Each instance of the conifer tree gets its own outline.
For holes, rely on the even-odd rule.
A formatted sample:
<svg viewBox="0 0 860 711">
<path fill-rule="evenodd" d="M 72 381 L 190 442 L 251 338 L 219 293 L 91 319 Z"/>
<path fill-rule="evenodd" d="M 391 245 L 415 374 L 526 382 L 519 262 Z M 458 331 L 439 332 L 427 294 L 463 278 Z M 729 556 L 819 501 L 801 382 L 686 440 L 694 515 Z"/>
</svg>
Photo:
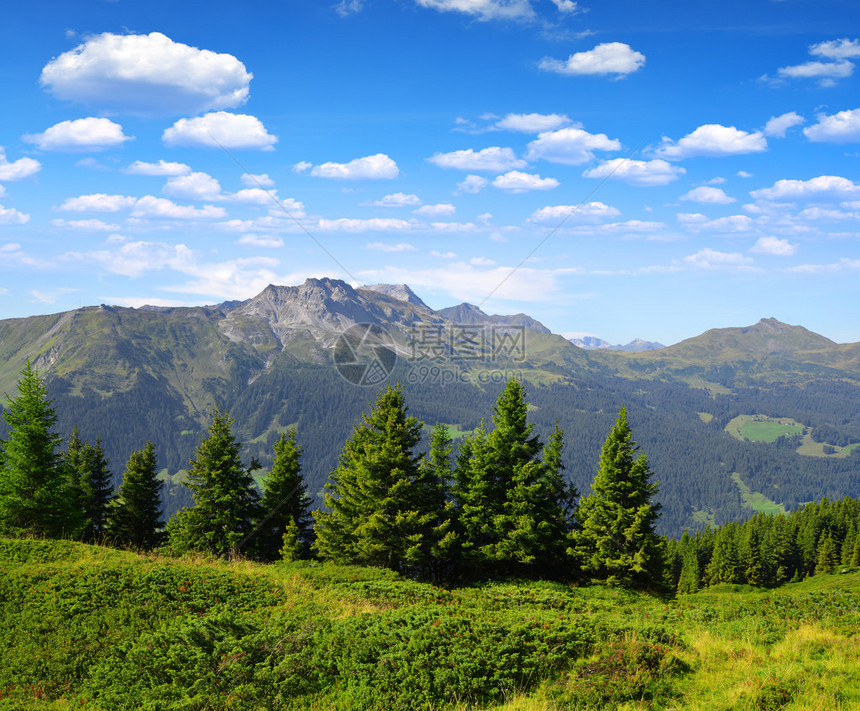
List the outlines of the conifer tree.
<svg viewBox="0 0 860 711">
<path fill-rule="evenodd" d="M 76 505 L 80 510 L 82 518 L 82 525 L 79 535 L 84 542 L 96 541 L 106 533 L 109 510 L 114 497 L 109 466 L 101 441 L 97 439 L 94 445 L 81 439 L 75 426 L 70 437 L 63 457 L 69 487 L 75 494 Z"/>
<path fill-rule="evenodd" d="M 80 526 L 81 517 L 74 493 L 69 488 L 59 452 L 62 438 L 53 431 L 57 416 L 48 397 L 44 381 L 28 360 L 18 381 L 18 395 L 9 397 L 3 415 L 8 427 L 8 438 L 0 444 L 0 532 L 52 537 L 75 536 Z"/>
<path fill-rule="evenodd" d="M 635 457 L 638 447 L 633 440 L 627 420 L 626 410 L 622 408 L 601 452 L 599 469 L 592 485 L 592 494 L 582 499 L 579 504 L 578 517 L 580 528 L 571 532 L 572 552 L 579 561 L 584 572 L 607 582 L 648 586 L 661 582 L 664 561 L 662 544 L 654 529 L 660 506 L 652 500 L 657 491 L 657 484 L 650 481 L 651 473 L 647 458 L 643 453 Z"/>
<path fill-rule="evenodd" d="M 206 437 L 200 442 L 190 463 L 187 486 L 192 491 L 195 501 L 194 507 L 180 511 L 176 519 L 168 525 L 169 547 L 177 553 L 193 550 L 212 553 L 219 556 L 243 552 L 257 514 L 258 498 L 251 472 L 259 466 L 255 462 L 247 469 L 241 462 L 239 456 L 241 444 L 236 441 L 232 432 L 233 421 L 226 412 L 215 409 L 211 413 L 212 420 Z"/>
<path fill-rule="evenodd" d="M 721 583 L 742 583 L 742 569 L 738 549 L 735 524 L 729 523 L 720 528 L 717 532 L 712 555 L 706 574 L 708 580 L 708 584 L 713 585 Z"/>
<path fill-rule="evenodd" d="M 678 581 L 677 588 L 678 593 L 683 594 L 695 593 L 699 589 L 700 581 L 700 572 L 696 540 L 685 530 L 683 534 L 679 545 L 679 549 L 681 560 L 681 569 Z"/>
<path fill-rule="evenodd" d="M 830 573 L 834 571 L 839 564 L 839 550 L 837 545 L 831 536 L 827 535 L 822 541 L 819 547 L 817 563 L 815 570 L 815 574 Z"/>
<path fill-rule="evenodd" d="M 422 516 L 424 505 L 420 498 L 418 463 L 421 457 L 413 452 L 420 440 L 422 423 L 408 415 L 401 387 L 397 385 L 386 389 L 379 397 L 369 414 L 365 414 L 341 452 L 338 466 L 332 474 L 325 500 L 328 511 L 314 511 L 316 546 L 320 556 L 338 562 L 382 566 L 399 572 L 405 571 L 420 561 L 425 546 Z"/>
<path fill-rule="evenodd" d="M 147 550 L 157 547 L 163 538 L 162 507 L 161 494 L 163 483 L 157 476 L 157 461 L 153 443 L 149 441 L 144 449 L 135 452 L 130 455 L 117 496 L 109 513 L 108 530 L 114 544 Z"/>
<path fill-rule="evenodd" d="M 289 532 L 290 542 L 288 547 L 290 561 L 309 557 L 313 534 L 307 491 L 301 472 L 301 449 L 297 443 L 295 430 L 291 428 L 287 434 L 283 434 L 274 445 L 274 458 L 271 471 L 264 481 L 259 511 L 260 520 L 257 526 L 258 541 L 256 548 L 263 559 L 270 560 L 277 558 L 285 544 L 284 536 Z"/>
<path fill-rule="evenodd" d="M 760 587 L 767 582 L 767 572 L 764 559 L 761 548 L 761 538 L 756 524 L 757 520 L 750 521 L 748 537 L 746 543 L 744 561 L 744 577 L 749 585 Z"/>
</svg>

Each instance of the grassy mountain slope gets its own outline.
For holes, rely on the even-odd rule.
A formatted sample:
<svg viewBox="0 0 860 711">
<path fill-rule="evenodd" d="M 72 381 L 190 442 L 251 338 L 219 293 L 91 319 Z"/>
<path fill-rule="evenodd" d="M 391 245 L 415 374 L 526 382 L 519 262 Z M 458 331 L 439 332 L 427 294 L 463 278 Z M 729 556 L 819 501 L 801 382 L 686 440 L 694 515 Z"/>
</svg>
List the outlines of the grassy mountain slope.
<svg viewBox="0 0 860 711">
<path fill-rule="evenodd" d="M 511 581 L 445 589 L 398 578 L 384 570 L 323 565 L 232 563 L 146 557 L 66 541 L 0 541 L 0 709 L 64 710 L 69 709 L 400 709 L 435 708 L 556 709 L 857 708 L 860 698 L 856 669 L 860 659 L 860 573 L 819 576 L 773 591 L 722 585 L 670 601 L 602 585 L 577 589 L 560 583 Z"/>
</svg>

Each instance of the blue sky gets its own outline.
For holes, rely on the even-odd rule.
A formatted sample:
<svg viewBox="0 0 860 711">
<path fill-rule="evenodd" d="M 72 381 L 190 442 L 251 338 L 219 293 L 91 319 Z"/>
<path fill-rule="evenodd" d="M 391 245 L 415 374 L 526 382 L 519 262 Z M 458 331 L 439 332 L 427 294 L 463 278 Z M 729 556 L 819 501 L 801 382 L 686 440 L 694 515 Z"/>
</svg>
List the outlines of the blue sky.
<svg viewBox="0 0 860 711">
<path fill-rule="evenodd" d="M 771 316 L 846 343 L 860 341 L 860 172 L 860 19 L 855 2 L 746 0 L 719 3 L 543 0 L 374 0 L 186 3 L 80 0 L 73 3 L 37 1 L 5 11 L 0 31 L 0 319 L 56 312 L 93 304 L 200 304 L 252 297 L 270 283 L 297 284 L 309 276 L 334 276 L 356 284 L 407 283 L 434 309 L 468 300 L 493 313 L 529 312 L 559 334 L 590 333 L 619 344 L 640 337 L 670 344 L 713 327 L 743 326 Z"/>
</svg>

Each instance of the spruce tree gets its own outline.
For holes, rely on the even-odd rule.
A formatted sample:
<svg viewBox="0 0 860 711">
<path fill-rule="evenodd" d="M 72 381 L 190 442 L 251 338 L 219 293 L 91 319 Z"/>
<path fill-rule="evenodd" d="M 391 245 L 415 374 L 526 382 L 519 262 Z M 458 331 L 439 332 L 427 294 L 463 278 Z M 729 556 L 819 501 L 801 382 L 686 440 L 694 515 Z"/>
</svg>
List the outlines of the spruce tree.
<svg viewBox="0 0 860 711">
<path fill-rule="evenodd" d="M 59 452 L 62 438 L 53 431 L 57 416 L 48 397 L 44 381 L 28 360 L 18 381 L 18 395 L 9 397 L 3 415 L 8 427 L 8 438 L 0 444 L 0 532 L 51 537 L 74 536 L 79 530 L 81 519 L 74 491 L 70 490 Z"/>
<path fill-rule="evenodd" d="M 163 538 L 162 529 L 162 507 L 161 494 L 163 483 L 157 476 L 157 461 L 153 443 L 149 441 L 144 449 L 131 454 L 127 463 L 118 494 L 109 513 L 108 524 L 109 535 L 115 545 L 124 546 L 147 550 L 157 547 Z"/>
<path fill-rule="evenodd" d="M 260 557 L 266 560 L 274 560 L 280 555 L 288 529 L 291 542 L 288 547 L 290 560 L 304 559 L 309 556 L 313 537 L 312 518 L 309 512 L 309 499 L 301 470 L 301 449 L 297 443 L 295 430 L 291 428 L 287 434 L 283 434 L 274 445 L 274 458 L 271 471 L 264 481 L 259 510 L 259 522 L 257 526 L 257 541 L 255 547 Z"/>
<path fill-rule="evenodd" d="M 817 574 L 834 572 L 840 560 L 838 547 L 832 536 L 828 535 L 823 538 L 819 547 L 816 567 L 814 571 Z"/>
<path fill-rule="evenodd" d="M 717 531 L 712 556 L 707 568 L 706 575 L 709 586 L 721 583 L 741 583 L 743 579 L 743 570 L 738 549 L 736 532 L 737 524 L 729 523 L 723 526 Z"/>
<path fill-rule="evenodd" d="M 215 409 L 211 413 L 212 420 L 206 437 L 200 442 L 190 463 L 187 485 L 195 498 L 195 507 L 183 509 L 168 526 L 169 546 L 176 553 L 192 550 L 211 553 L 220 556 L 244 552 L 257 514 L 258 497 L 251 471 L 257 468 L 256 463 L 247 468 L 241 463 L 239 456 L 241 444 L 236 441 L 232 432 L 233 421 L 226 412 Z"/>
<path fill-rule="evenodd" d="M 381 393 L 370 413 L 365 414 L 341 452 L 338 465 L 332 474 L 325 500 L 328 511 L 314 511 L 317 549 L 321 557 L 340 562 L 386 567 L 404 573 L 420 561 L 425 547 L 425 534 L 421 519 L 424 508 L 416 482 L 419 478 L 418 465 L 420 457 L 413 452 L 420 440 L 422 423 L 408 415 L 401 387 L 397 385 Z"/>
<path fill-rule="evenodd" d="M 699 588 L 700 582 L 700 570 L 696 543 L 696 539 L 690 536 L 686 529 L 683 534 L 679 545 L 679 549 L 681 560 L 681 569 L 677 586 L 677 592 L 681 594 L 688 594 L 696 592 Z"/>
<path fill-rule="evenodd" d="M 599 469 L 592 485 L 592 494 L 583 498 L 579 503 L 578 516 L 580 528 L 573 531 L 571 551 L 579 561 L 583 571 L 591 576 L 608 582 L 646 586 L 659 584 L 662 579 L 663 563 L 662 543 L 654 530 L 660 506 L 652 501 L 657 491 L 657 484 L 650 481 L 651 473 L 648 461 L 644 454 L 635 457 L 639 447 L 633 442 L 625 411 L 622 407 L 601 451 Z"/>
<path fill-rule="evenodd" d="M 84 542 L 92 542 L 100 539 L 106 532 L 109 509 L 114 497 L 109 466 L 101 441 L 97 439 L 94 445 L 81 439 L 75 426 L 70 436 L 63 458 L 69 488 L 74 492 L 76 504 L 82 514 L 82 525 L 79 535 Z"/>
</svg>

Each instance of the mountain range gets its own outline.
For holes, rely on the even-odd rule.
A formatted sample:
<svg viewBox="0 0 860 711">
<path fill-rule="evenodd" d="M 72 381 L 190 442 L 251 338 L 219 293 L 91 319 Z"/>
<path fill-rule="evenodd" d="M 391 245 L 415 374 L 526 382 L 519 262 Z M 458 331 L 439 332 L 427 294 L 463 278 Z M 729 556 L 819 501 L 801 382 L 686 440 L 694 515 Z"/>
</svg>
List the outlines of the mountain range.
<svg viewBox="0 0 860 711">
<path fill-rule="evenodd" d="M 858 457 L 848 456 L 851 444 L 860 442 L 860 344 L 837 344 L 806 329 L 766 318 L 748 327 L 714 329 L 671 346 L 633 352 L 577 346 L 525 314 L 490 316 L 471 303 L 433 311 L 405 284 L 355 288 L 342 281 L 323 278 L 292 286 L 269 286 L 252 299 L 198 307 L 128 308 L 102 305 L 56 314 L 0 321 L 0 393 L 14 393 L 17 376 L 29 358 L 43 374 L 59 416 L 58 428 L 67 434 L 76 425 L 82 436 L 103 441 L 117 480 L 128 455 L 151 439 L 156 443 L 167 488 L 167 511 L 190 503 L 182 472 L 206 427 L 212 407 L 228 409 L 248 454 L 270 462 L 272 442 L 293 425 L 304 449 L 303 468 L 311 491 L 321 490 L 353 425 L 386 382 L 402 382 L 413 414 L 426 423 L 445 422 L 458 434 L 491 419 L 493 403 L 507 376 L 526 380 L 536 432 L 544 437 L 557 418 L 566 431 L 568 477 L 581 492 L 589 487 L 601 442 L 620 406 L 626 407 L 638 442 L 649 455 L 661 482 L 664 531 L 745 515 L 751 511 L 734 473 L 748 489 L 787 507 L 825 495 L 835 497 L 856 493 Z M 733 417 L 791 418 L 804 428 L 806 442 L 830 443 L 834 456 L 809 456 L 810 447 L 782 436 L 769 444 L 739 440 L 725 431 Z"/>
</svg>

